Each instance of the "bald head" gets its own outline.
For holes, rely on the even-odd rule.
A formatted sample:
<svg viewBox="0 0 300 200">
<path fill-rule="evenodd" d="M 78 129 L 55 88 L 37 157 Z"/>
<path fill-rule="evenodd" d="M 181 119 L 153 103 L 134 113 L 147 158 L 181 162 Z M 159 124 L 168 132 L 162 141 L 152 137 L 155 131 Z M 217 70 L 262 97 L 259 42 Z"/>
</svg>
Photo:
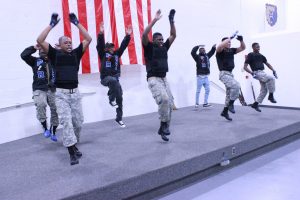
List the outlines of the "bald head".
<svg viewBox="0 0 300 200">
<path fill-rule="evenodd" d="M 59 45 L 62 51 L 69 52 L 69 54 L 72 50 L 72 42 L 71 38 L 70 38 L 66 36 L 63 36 L 59 38 Z"/>
</svg>

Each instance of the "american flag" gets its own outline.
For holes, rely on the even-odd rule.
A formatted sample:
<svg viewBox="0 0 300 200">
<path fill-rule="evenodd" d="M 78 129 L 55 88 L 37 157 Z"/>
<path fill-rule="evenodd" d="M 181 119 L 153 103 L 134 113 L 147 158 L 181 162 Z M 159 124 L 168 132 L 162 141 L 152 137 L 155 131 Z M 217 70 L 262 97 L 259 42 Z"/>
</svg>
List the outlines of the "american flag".
<svg viewBox="0 0 300 200">
<path fill-rule="evenodd" d="M 64 28 L 64 35 L 68 36 L 72 39 L 74 43 L 78 43 L 84 38 L 79 33 L 78 29 L 70 23 L 68 15 L 72 12 L 76 14 L 81 24 L 87 29 L 93 40 L 83 56 L 81 63 L 81 73 L 92 73 L 99 72 L 100 66 L 100 61 L 97 54 L 96 48 L 97 36 L 99 32 L 101 22 L 104 22 L 104 28 L 105 42 L 113 42 L 118 48 L 125 35 L 125 27 L 132 26 L 133 30 L 131 40 L 121 59 L 121 64 L 144 64 L 141 39 L 144 28 L 148 25 L 151 20 L 151 0 L 62 0 L 62 8 Z"/>
</svg>

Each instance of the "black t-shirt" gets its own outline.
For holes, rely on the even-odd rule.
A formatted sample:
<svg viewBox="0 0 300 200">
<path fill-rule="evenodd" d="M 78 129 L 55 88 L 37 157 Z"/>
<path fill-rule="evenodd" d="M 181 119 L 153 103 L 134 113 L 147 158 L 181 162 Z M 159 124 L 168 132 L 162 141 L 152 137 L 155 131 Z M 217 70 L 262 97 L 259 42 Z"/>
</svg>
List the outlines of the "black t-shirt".
<svg viewBox="0 0 300 200">
<path fill-rule="evenodd" d="M 256 53 L 252 52 L 248 54 L 246 59 L 245 62 L 245 63 L 250 65 L 252 71 L 263 70 L 264 70 L 264 64 L 268 63 L 267 62 L 267 61 L 266 57 L 259 53 Z"/>
<path fill-rule="evenodd" d="M 147 45 L 148 46 L 143 45 L 144 50 L 144 54 L 146 65 L 147 66 L 148 66 L 152 59 L 153 47 L 153 42 L 151 42 L 149 41 Z M 154 72 L 152 71 L 147 69 L 147 78 L 152 77 L 164 77 L 166 76 L 166 72 Z M 165 43 L 163 45 L 167 50 L 168 51 L 170 47 L 170 42 L 168 38 Z"/>
<path fill-rule="evenodd" d="M 80 45 L 69 53 L 64 52 L 60 50 L 58 50 L 54 48 L 49 44 L 49 49 L 48 56 L 52 63 L 56 73 L 56 79 L 55 84 L 58 88 L 73 89 L 78 87 L 78 73 L 79 69 L 80 61 L 83 55 L 83 46 L 81 42 Z"/>
<path fill-rule="evenodd" d="M 234 54 L 236 54 L 237 48 L 225 48 L 220 52 L 218 53 L 217 51 L 216 55 L 218 67 L 220 71 L 227 71 L 232 72 L 235 66 L 234 63 Z"/>
</svg>

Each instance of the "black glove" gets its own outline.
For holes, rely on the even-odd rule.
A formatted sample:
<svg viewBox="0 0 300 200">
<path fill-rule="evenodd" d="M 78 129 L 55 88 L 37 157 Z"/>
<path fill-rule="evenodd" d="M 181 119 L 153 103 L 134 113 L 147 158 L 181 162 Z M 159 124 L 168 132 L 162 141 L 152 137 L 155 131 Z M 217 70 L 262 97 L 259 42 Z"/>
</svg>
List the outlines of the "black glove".
<svg viewBox="0 0 300 200">
<path fill-rule="evenodd" d="M 278 79 L 278 77 L 276 71 L 274 69 L 273 74 L 276 79 Z"/>
<path fill-rule="evenodd" d="M 34 47 L 36 46 L 31 46 L 28 48 L 32 53 L 32 54 L 36 52 L 38 50 Z"/>
<path fill-rule="evenodd" d="M 169 19 L 170 23 L 174 23 L 174 16 L 176 11 L 174 10 L 176 9 L 171 9 L 168 17 L 169 17 Z"/>
<path fill-rule="evenodd" d="M 69 16 L 69 18 L 72 24 L 73 23 L 74 25 L 78 25 L 79 23 L 79 21 L 74 13 L 70 13 Z"/>
<path fill-rule="evenodd" d="M 53 13 L 51 17 L 50 25 L 52 28 L 61 20 L 59 19 L 58 18 L 58 14 L 57 13 Z"/>
<path fill-rule="evenodd" d="M 243 40 L 243 36 L 239 35 L 238 35 L 236 39 L 240 41 L 241 43 Z"/>
</svg>

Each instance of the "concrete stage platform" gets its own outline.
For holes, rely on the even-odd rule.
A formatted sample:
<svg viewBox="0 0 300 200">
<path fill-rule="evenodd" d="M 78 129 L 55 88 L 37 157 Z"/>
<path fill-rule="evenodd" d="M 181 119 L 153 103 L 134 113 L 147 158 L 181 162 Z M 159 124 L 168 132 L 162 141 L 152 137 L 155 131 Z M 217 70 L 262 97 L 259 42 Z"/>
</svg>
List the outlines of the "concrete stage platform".
<svg viewBox="0 0 300 200">
<path fill-rule="evenodd" d="M 270 108 L 262 108 L 262 114 L 249 107 L 236 106 L 237 114 L 231 114 L 233 121 L 229 122 L 219 115 L 223 106 L 214 104 L 211 108 L 200 108 L 196 110 L 192 107 L 181 108 L 173 113 L 170 142 L 164 143 L 156 132 L 159 126 L 158 113 L 153 113 L 124 118 L 124 122 L 128 125 L 125 129 L 119 128 L 113 120 L 85 124 L 82 133 L 82 140 L 78 146 L 84 154 L 78 165 L 70 166 L 67 150 L 62 147 L 60 131 L 58 134 L 60 142 L 56 143 L 39 135 L 0 145 L 0 200 L 23 200 L 85 199 L 96 199 L 107 200 L 132 198 L 149 199 L 146 193 L 156 189 L 219 165 L 222 159 L 231 159 L 239 157 L 262 147 L 292 136 L 299 135 L 300 131 L 300 111 Z"/>
</svg>

